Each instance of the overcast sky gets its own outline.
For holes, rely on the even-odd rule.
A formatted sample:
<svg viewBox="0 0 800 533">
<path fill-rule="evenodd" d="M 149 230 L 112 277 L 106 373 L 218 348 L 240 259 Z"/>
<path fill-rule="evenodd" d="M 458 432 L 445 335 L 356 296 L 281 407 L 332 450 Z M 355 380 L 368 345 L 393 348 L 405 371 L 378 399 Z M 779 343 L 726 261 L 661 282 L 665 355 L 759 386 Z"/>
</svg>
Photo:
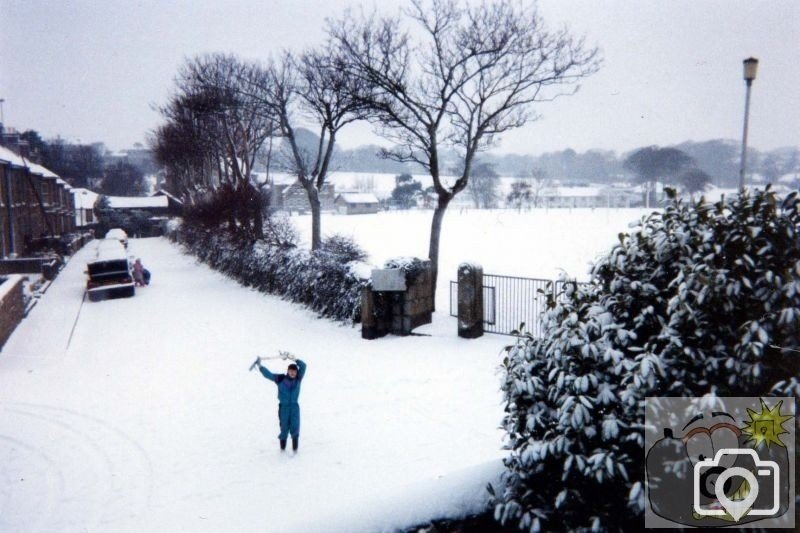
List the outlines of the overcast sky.
<svg viewBox="0 0 800 533">
<path fill-rule="evenodd" d="M 570 147 L 579 151 L 595 148 L 623 151 L 649 144 L 668 145 L 688 140 L 741 139 L 745 88 L 742 78 L 742 59 L 755 55 L 761 62 L 752 90 L 750 145 L 763 150 L 784 146 L 800 146 L 800 1 L 606 0 L 602 1 L 546 0 L 539 3 L 541 13 L 550 26 L 565 25 L 601 48 L 604 59 L 602 71 L 584 81 L 578 94 L 538 105 L 542 118 L 518 131 L 504 135 L 499 151 L 536 154 Z M 46 137 L 60 135 L 72 141 L 103 142 L 116 151 L 142 141 L 160 120 L 153 108 L 168 98 L 176 70 L 186 56 L 215 51 L 235 52 L 245 58 L 264 59 L 283 48 L 299 49 L 321 41 L 325 16 L 338 16 L 344 7 L 358 2 L 302 0 L 284 1 L 232 0 L 157 1 L 81 0 L 0 0 L 0 89 L 6 125 L 20 129 L 36 129 Z M 345 130 L 339 140 L 347 147 L 376 141 L 367 124 Z M 393 11 L 404 3 L 392 0 L 381 2 L 381 9 Z"/>
</svg>

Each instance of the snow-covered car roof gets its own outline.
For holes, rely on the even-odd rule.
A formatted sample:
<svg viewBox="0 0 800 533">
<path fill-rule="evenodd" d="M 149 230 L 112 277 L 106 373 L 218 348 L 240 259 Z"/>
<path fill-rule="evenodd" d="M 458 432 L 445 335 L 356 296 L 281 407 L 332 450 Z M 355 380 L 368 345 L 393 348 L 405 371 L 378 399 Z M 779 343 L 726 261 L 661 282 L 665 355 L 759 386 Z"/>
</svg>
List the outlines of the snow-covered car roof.
<svg viewBox="0 0 800 533">
<path fill-rule="evenodd" d="M 103 261 L 126 260 L 128 259 L 127 253 L 120 241 L 114 238 L 107 238 L 99 241 L 97 247 L 97 252 L 95 262 Z"/>
<path fill-rule="evenodd" d="M 128 237 L 125 231 L 119 228 L 114 228 L 109 230 L 106 234 L 105 239 L 114 239 L 123 240 L 128 238 Z"/>
</svg>

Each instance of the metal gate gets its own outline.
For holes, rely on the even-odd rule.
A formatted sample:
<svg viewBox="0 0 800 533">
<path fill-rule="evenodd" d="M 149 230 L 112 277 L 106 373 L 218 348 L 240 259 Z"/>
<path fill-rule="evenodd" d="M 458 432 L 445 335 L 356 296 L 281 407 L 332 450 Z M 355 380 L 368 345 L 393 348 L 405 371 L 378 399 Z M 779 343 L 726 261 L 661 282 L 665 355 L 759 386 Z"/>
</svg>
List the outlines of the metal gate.
<svg viewBox="0 0 800 533">
<path fill-rule="evenodd" d="M 483 274 L 484 328 L 485 332 L 510 335 L 524 323 L 523 331 L 538 337 L 542 334 L 539 316 L 545 310 L 548 295 L 558 294 L 564 282 L 542 279 Z M 458 304 L 458 282 L 450 281 L 450 315 L 456 317 Z"/>
</svg>

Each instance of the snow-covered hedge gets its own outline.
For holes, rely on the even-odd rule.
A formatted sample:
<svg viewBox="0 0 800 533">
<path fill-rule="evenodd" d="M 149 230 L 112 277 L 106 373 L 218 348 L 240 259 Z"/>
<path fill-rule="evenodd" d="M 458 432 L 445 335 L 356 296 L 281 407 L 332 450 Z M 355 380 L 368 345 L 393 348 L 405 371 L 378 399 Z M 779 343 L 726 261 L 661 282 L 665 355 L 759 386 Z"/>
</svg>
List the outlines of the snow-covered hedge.
<svg viewBox="0 0 800 533">
<path fill-rule="evenodd" d="M 769 189 L 712 204 L 686 204 L 675 200 L 661 213 L 652 213 L 593 267 L 591 285 L 568 283 L 542 316 L 544 336 L 540 339 L 526 337 L 510 348 L 504 362 L 506 411 L 504 422 L 510 454 L 506 459 L 505 488 L 495 494 L 495 517 L 505 524 L 515 524 L 525 530 L 571 530 L 575 529 L 640 530 L 644 505 L 644 400 L 646 396 L 753 396 L 774 394 L 800 397 L 800 356 L 796 351 L 800 343 L 800 202 L 796 191 L 780 201 Z"/>
<path fill-rule="evenodd" d="M 303 303 L 323 316 L 353 324 L 360 320 L 361 290 L 370 280 L 363 278 L 363 273 L 370 270 L 344 256 L 337 250 L 312 252 L 292 247 L 271 246 L 263 242 L 250 243 L 233 237 L 225 232 L 194 228 L 186 223 L 172 228 L 171 239 L 184 245 L 188 251 L 213 268 L 230 276 L 245 285 L 254 287 L 266 293 L 277 294 L 295 302 Z"/>
</svg>

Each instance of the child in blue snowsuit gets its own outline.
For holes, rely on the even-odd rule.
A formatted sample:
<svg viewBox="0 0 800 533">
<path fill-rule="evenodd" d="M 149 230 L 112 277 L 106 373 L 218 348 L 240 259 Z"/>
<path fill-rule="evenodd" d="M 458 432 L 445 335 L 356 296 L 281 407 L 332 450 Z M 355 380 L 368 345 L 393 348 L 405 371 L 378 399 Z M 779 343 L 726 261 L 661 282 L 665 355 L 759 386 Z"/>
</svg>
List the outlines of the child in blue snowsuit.
<svg viewBox="0 0 800 533">
<path fill-rule="evenodd" d="M 300 415 L 300 408 L 298 402 L 301 383 L 305 373 L 307 365 L 301 360 L 297 359 L 293 356 L 287 356 L 295 362 L 289 365 L 286 374 L 274 374 L 261 365 L 261 359 L 257 361 L 259 370 L 264 377 L 276 383 L 278 389 L 279 409 L 278 413 L 280 425 L 280 447 L 282 451 L 286 449 L 287 436 L 291 434 L 293 451 L 297 451 L 299 443 Z"/>
</svg>

